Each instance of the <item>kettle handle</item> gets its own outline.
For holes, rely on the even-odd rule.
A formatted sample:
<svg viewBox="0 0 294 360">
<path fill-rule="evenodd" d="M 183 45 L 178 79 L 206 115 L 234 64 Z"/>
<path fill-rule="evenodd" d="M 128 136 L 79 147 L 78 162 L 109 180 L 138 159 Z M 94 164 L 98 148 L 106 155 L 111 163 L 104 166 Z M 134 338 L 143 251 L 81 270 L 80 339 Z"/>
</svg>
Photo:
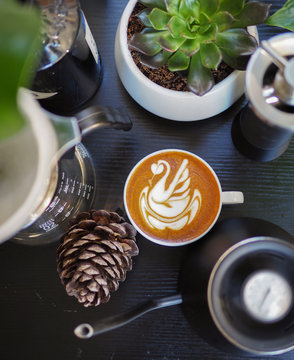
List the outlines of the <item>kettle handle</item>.
<svg viewBox="0 0 294 360">
<path fill-rule="evenodd" d="M 83 339 L 91 338 L 92 337 L 120 327 L 153 310 L 165 307 L 181 304 L 183 300 L 181 294 L 176 294 L 174 295 L 165 297 L 157 299 L 152 299 L 137 306 L 131 309 L 126 312 L 112 316 L 103 320 L 99 320 L 96 324 L 92 325 L 88 323 L 83 323 L 77 326 L 74 330 L 75 335 L 80 338 Z"/>
<path fill-rule="evenodd" d="M 82 137 L 86 135 L 90 132 L 97 129 L 111 126 L 115 129 L 129 131 L 132 127 L 132 122 L 129 116 L 126 111 L 122 110 L 118 110 L 113 108 L 99 105 L 95 105 L 87 108 L 74 115 L 76 119 L 80 129 Z"/>
</svg>

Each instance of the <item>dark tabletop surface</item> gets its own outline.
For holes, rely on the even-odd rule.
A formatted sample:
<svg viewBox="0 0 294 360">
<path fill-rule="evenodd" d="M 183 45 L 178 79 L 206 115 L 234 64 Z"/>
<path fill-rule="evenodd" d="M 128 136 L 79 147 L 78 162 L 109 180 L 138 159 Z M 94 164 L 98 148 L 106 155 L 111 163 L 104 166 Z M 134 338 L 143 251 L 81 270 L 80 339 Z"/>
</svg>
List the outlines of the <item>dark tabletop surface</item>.
<svg viewBox="0 0 294 360">
<path fill-rule="evenodd" d="M 184 315 L 180 305 L 154 311 L 117 330 L 86 340 L 76 339 L 72 329 L 81 322 L 97 320 L 129 308 L 145 300 L 175 294 L 178 286 L 178 276 L 185 254 L 189 247 L 170 248 L 154 244 L 138 235 L 137 239 L 140 253 L 134 260 L 133 270 L 128 273 L 126 280 L 112 296 L 109 302 L 96 308 L 85 309 L 72 297 L 67 296 L 56 271 L 56 242 L 49 245 L 31 247 L 8 242 L 0 246 L 0 360 L 68 360 L 73 359 L 96 360 L 153 359 L 170 360 L 243 359 L 240 355 L 226 353 L 208 344 L 192 328 Z M 113 50 L 116 27 L 127 0 L 82 0 L 81 4 L 101 54 L 104 67 L 104 76 L 100 90 L 91 102 L 126 109 L 133 120 L 133 129 L 127 132 L 104 129 L 88 135 L 83 142 L 92 156 L 99 181 L 94 207 L 112 210 L 123 207 L 122 200 L 123 185 L 128 173 L 138 160 L 149 153 L 167 147 L 178 148 L 191 151 L 205 159 L 216 170 L 224 190 L 242 190 L 246 203 L 223 208 L 220 219 L 235 217 L 254 217 L 274 223 L 294 236 L 294 160 L 294 141 L 280 158 L 267 163 L 254 162 L 241 155 L 233 145 L 230 132 L 232 120 L 245 101 L 244 97 L 222 114 L 202 121 L 185 123 L 166 120 L 153 115 L 136 104 L 124 89 L 116 73 Z M 278 29 L 260 26 L 259 31 L 261 40 L 279 33 Z M 294 352 L 278 356 L 279 359 L 294 359 Z M 275 11 L 283 1 L 273 0 L 271 11 Z"/>
</svg>

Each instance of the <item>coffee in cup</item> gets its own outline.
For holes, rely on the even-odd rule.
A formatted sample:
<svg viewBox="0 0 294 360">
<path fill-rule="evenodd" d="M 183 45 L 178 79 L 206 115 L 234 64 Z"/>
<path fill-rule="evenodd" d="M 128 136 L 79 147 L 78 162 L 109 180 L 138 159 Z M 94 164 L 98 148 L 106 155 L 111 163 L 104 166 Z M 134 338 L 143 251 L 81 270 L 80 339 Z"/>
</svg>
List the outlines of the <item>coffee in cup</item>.
<svg viewBox="0 0 294 360">
<path fill-rule="evenodd" d="M 124 191 L 124 203 L 127 214 L 131 222 L 144 237 L 156 243 L 171 246 L 178 246 L 193 242 L 206 234 L 217 220 L 223 203 L 243 203 L 243 194 L 239 192 L 222 192 L 220 183 L 213 169 L 201 158 L 187 151 L 175 149 L 165 149 L 150 154 L 137 163 L 130 173 L 126 181 Z"/>
</svg>

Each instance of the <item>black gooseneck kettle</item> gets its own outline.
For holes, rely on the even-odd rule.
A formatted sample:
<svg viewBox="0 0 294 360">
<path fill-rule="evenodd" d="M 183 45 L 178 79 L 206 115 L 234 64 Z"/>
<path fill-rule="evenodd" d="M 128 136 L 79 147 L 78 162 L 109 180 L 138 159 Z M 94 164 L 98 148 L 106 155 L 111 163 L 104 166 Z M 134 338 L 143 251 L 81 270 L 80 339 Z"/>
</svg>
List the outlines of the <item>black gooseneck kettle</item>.
<svg viewBox="0 0 294 360">
<path fill-rule="evenodd" d="M 242 355 L 277 355 L 294 349 L 294 240 L 292 236 L 276 225 L 260 219 L 248 218 L 233 218 L 221 221 L 202 239 L 188 247 L 179 276 L 178 289 L 179 293 L 159 299 L 152 299 L 126 312 L 92 322 L 80 324 L 74 330 L 75 335 L 80 338 L 85 339 L 120 327 L 150 311 L 168 306 L 181 304 L 185 316 L 192 327 L 208 343 L 226 352 Z"/>
</svg>

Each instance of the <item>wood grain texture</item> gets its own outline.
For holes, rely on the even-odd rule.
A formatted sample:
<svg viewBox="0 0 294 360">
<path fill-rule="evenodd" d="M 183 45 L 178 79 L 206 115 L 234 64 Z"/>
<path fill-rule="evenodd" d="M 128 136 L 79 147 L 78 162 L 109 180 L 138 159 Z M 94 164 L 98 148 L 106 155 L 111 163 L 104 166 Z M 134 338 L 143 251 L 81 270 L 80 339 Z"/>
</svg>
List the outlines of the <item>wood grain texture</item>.
<svg viewBox="0 0 294 360">
<path fill-rule="evenodd" d="M 188 247 L 168 248 L 151 243 L 138 235 L 139 254 L 134 260 L 134 267 L 116 293 L 112 295 L 110 302 L 94 309 L 85 309 L 72 298 L 67 296 L 59 280 L 56 270 L 56 244 L 37 247 L 27 247 L 8 242 L 0 246 L 0 360 L 139 360 L 218 360 L 269 359 L 272 357 L 245 357 L 228 354 L 214 348 L 201 339 L 190 326 L 184 316 L 180 306 L 154 311 L 119 329 L 89 340 L 78 340 L 73 333 L 73 328 L 81 322 L 94 321 L 127 309 L 150 298 L 171 295 L 177 292 L 179 271 Z M 163 148 L 179 148 L 193 152 L 204 158 L 216 170 L 224 190 L 240 190 L 244 192 L 245 204 L 223 207 L 220 219 L 241 216 L 250 216 L 274 222 L 294 236 L 294 140 L 280 158 L 268 163 L 256 163 L 242 156 L 233 145 L 230 132 L 232 121 L 245 101 L 244 97 L 224 113 L 202 121 L 187 123 L 166 120 L 153 115 L 143 109 L 132 100 L 121 84 L 115 69 L 113 48 L 116 27 L 127 0 L 82 0 L 81 4 L 101 54 L 104 68 L 104 76 L 100 90 L 90 102 L 126 109 L 132 118 L 133 128 L 128 132 L 105 129 L 87 136 L 83 142 L 92 156 L 95 166 L 98 183 L 95 207 L 113 210 L 123 207 L 122 193 L 125 180 L 133 165 L 145 155 Z M 280 30 L 260 25 L 259 30 L 261 39 L 276 35 Z M 294 353 L 290 352 L 277 358 L 286 360 L 294 359 Z M 272 0 L 272 10 L 276 9 L 283 1 Z"/>
</svg>

